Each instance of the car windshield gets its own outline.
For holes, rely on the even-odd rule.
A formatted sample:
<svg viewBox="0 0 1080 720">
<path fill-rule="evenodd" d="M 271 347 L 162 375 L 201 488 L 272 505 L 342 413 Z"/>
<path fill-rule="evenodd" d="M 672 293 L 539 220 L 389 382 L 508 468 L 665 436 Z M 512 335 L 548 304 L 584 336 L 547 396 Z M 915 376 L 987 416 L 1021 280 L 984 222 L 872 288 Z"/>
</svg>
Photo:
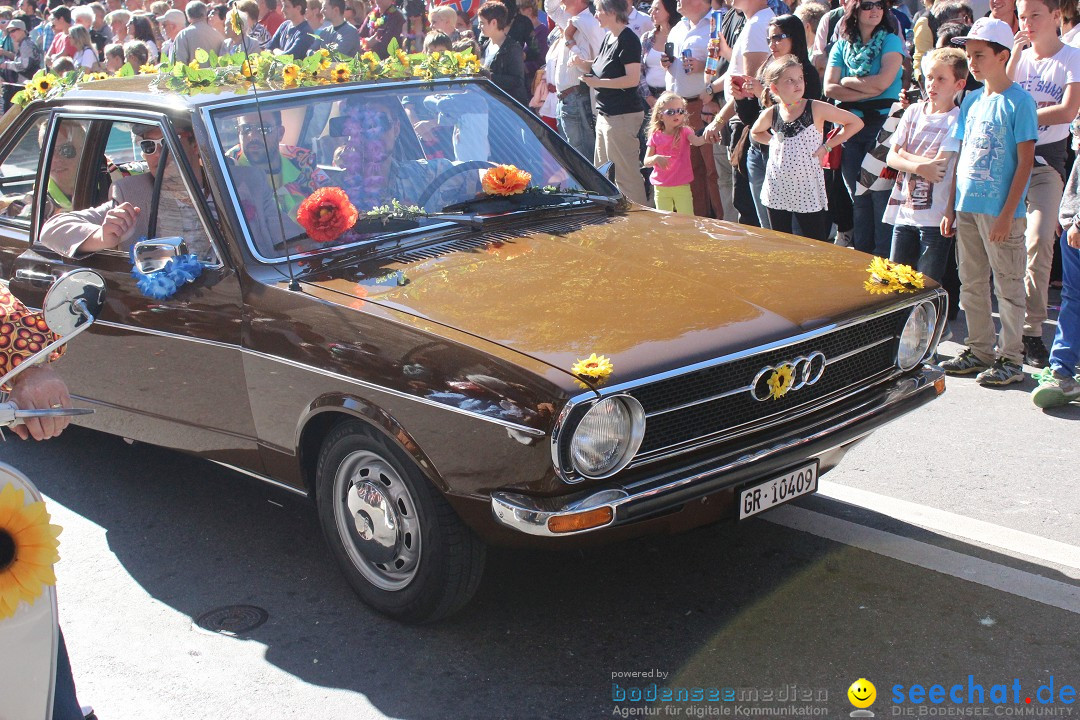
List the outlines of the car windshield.
<svg viewBox="0 0 1080 720">
<path fill-rule="evenodd" d="M 492 91 L 486 83 L 453 81 L 444 83 L 355 89 L 351 92 L 309 92 L 279 100 L 214 109 L 211 118 L 237 207 L 245 222 L 249 240 L 257 256 L 269 260 L 375 242 L 392 234 L 456 221 L 446 215 L 501 213 L 563 203 L 588 202 L 587 194 L 616 197 L 616 189 L 536 117 L 512 101 Z M 348 231 L 310 232 L 310 215 L 299 211 L 304 200 L 320 188 L 339 188 L 359 213 L 357 222 Z M 512 165 L 530 175 L 529 191 L 485 204 L 481 180 L 484 172 L 496 165 Z"/>
</svg>

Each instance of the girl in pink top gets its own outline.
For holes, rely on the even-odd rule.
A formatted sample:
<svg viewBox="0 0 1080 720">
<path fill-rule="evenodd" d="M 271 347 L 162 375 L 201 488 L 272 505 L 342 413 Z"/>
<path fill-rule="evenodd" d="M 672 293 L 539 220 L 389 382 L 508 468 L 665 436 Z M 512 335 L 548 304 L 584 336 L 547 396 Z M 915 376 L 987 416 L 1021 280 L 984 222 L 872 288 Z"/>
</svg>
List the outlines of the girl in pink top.
<svg viewBox="0 0 1080 720">
<path fill-rule="evenodd" d="M 693 201 L 690 184 L 694 178 L 691 164 L 690 147 L 703 145 L 707 142 L 687 125 L 688 116 L 685 101 L 675 93 L 665 92 L 657 100 L 653 107 L 648 130 L 649 139 L 644 165 L 653 168 L 650 181 L 654 187 L 654 204 L 657 209 L 693 215 Z"/>
</svg>

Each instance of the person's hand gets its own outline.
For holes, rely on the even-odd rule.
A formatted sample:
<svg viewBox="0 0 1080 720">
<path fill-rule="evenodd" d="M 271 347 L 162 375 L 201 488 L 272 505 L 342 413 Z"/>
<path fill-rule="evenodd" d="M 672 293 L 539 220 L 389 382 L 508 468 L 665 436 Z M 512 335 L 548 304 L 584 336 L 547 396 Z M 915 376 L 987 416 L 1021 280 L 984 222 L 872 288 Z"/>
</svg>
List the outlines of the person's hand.
<svg viewBox="0 0 1080 720">
<path fill-rule="evenodd" d="M 653 155 L 653 165 L 654 165 L 660 168 L 665 168 L 669 165 L 671 157 L 664 155 Z"/>
<path fill-rule="evenodd" d="M 939 155 L 930 161 L 919 164 L 917 174 L 931 183 L 939 183 L 944 179 L 946 168 L 948 163 L 948 159 Z"/>
<path fill-rule="evenodd" d="M 995 220 L 991 227 L 989 235 L 989 241 L 996 244 L 1005 242 L 1009 238 L 1011 226 L 1013 222 L 1013 218 L 1008 216 L 999 215 Z"/>
<path fill-rule="evenodd" d="M 952 237 L 955 233 L 955 211 L 950 209 L 946 211 L 941 221 L 940 226 L 941 234 L 945 237 Z"/>
<path fill-rule="evenodd" d="M 705 64 L 704 61 L 696 58 L 690 58 L 682 60 L 684 73 L 690 74 L 703 73 L 705 68 Z"/>
<path fill-rule="evenodd" d="M 906 92 L 901 92 L 899 100 L 903 109 L 905 110 L 910 106 L 911 102 Z"/>
<path fill-rule="evenodd" d="M 709 89 L 709 84 L 707 83 L 705 89 L 699 94 L 698 98 L 703 104 L 713 102 L 713 95 Z"/>
<path fill-rule="evenodd" d="M 590 88 L 596 88 L 598 78 L 594 75 L 590 74 L 586 74 L 581 77 L 581 82 Z"/>
<path fill-rule="evenodd" d="M 814 158 L 818 161 L 819 164 L 824 162 L 824 160 L 828 154 L 829 151 L 826 149 L 824 144 L 820 144 L 813 154 Z"/>
<path fill-rule="evenodd" d="M 415 133 L 422 139 L 429 142 L 434 139 L 434 131 L 439 126 L 437 122 L 430 120 L 423 120 L 417 122 L 413 125 Z"/>
<path fill-rule="evenodd" d="M 50 366 L 30 367 L 16 378 L 10 398 L 20 409 L 45 409 L 61 407 L 71 408 L 71 400 L 65 383 Z M 45 418 L 26 418 L 23 425 L 12 426 L 12 431 L 22 439 L 32 438 L 39 441 L 58 436 L 69 423 L 69 417 L 47 417 Z"/>
<path fill-rule="evenodd" d="M 666 54 L 661 54 L 661 58 L 660 62 L 662 67 L 669 73 L 673 72 L 673 64 Z"/>
<path fill-rule="evenodd" d="M 134 231 L 136 219 L 141 210 L 130 203 L 125 202 L 106 212 L 101 228 L 102 247 L 116 247 Z"/>
<path fill-rule="evenodd" d="M 716 143 L 720 141 L 721 129 L 719 122 L 715 120 L 704 127 L 702 136 L 705 141 L 709 143 Z"/>
<path fill-rule="evenodd" d="M 1067 241 L 1070 247 L 1077 249 L 1080 249 L 1080 231 L 1075 224 L 1070 226 L 1067 235 Z"/>
<path fill-rule="evenodd" d="M 592 62 L 580 57 L 575 56 L 571 58 L 571 64 L 576 68 L 587 72 L 591 70 Z"/>
<path fill-rule="evenodd" d="M 1028 31 L 1020 30 L 1014 35 L 1014 46 L 1013 51 L 1014 53 L 1019 52 L 1023 49 L 1031 45 L 1031 41 Z"/>
</svg>

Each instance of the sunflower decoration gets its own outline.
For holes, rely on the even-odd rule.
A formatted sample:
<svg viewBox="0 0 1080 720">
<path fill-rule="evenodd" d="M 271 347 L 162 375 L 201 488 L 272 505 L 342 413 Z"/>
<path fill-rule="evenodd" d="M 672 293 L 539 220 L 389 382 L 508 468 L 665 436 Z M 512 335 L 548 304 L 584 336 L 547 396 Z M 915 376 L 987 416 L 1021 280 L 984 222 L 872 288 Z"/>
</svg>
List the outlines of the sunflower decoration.
<svg viewBox="0 0 1080 720">
<path fill-rule="evenodd" d="M 48 74 L 38 78 L 34 82 L 34 90 L 40 94 L 43 95 L 47 94 L 57 83 L 57 76 L 50 74 Z"/>
<path fill-rule="evenodd" d="M 140 66 L 139 70 L 140 74 L 157 74 L 159 70 L 157 65 L 150 64 L 146 64 Z"/>
<path fill-rule="evenodd" d="M 320 57 L 319 65 L 320 69 L 325 70 L 330 68 L 332 63 L 330 57 L 330 52 L 326 48 L 322 48 L 317 52 Z"/>
<path fill-rule="evenodd" d="M 243 36 L 243 30 L 242 23 L 239 12 L 234 8 L 230 8 L 226 16 L 227 21 L 233 32 L 239 37 Z"/>
<path fill-rule="evenodd" d="M 348 82 L 351 77 L 351 71 L 348 65 L 340 62 L 332 71 L 332 78 L 334 82 L 341 83 Z"/>
<path fill-rule="evenodd" d="M 613 364 L 606 356 L 593 353 L 587 358 L 583 359 L 579 359 L 571 366 L 571 373 L 582 380 L 591 380 L 597 383 L 602 383 L 613 373 Z"/>
<path fill-rule="evenodd" d="M 201 66 L 200 62 L 196 59 L 194 59 L 188 63 L 188 67 L 194 70 L 200 70 Z"/>
<path fill-rule="evenodd" d="M 245 78 L 251 78 L 253 74 L 252 69 L 248 61 L 244 60 L 241 65 L 240 71 L 242 76 Z"/>
<path fill-rule="evenodd" d="M 398 50 L 396 55 L 398 60 L 404 67 L 408 68 L 411 64 L 410 58 L 407 53 L 403 50 Z"/>
<path fill-rule="evenodd" d="M 882 257 L 874 257 L 868 268 L 871 277 L 864 282 L 864 288 L 872 294 L 880 294 L 914 292 L 923 288 L 925 284 L 924 274 L 916 271 L 911 266 L 895 263 Z"/>
<path fill-rule="evenodd" d="M 290 63 L 285 65 L 282 71 L 282 77 L 285 87 L 295 87 L 299 84 L 300 72 L 300 67 L 294 63 Z"/>
<path fill-rule="evenodd" d="M 21 602 L 31 603 L 42 594 L 44 587 L 56 583 L 53 565 L 59 558 L 58 550 L 60 526 L 50 524 L 50 518 L 43 501 L 25 503 L 24 491 L 9 484 L 0 489 L 0 619 L 12 616 Z"/>
<path fill-rule="evenodd" d="M 503 196 L 515 195 L 525 192 L 531 180 L 531 174 L 512 165 L 498 165 L 485 171 L 482 177 L 482 191 L 490 195 Z"/>
<path fill-rule="evenodd" d="M 794 380 L 794 368 L 788 364 L 783 364 L 775 369 L 768 379 L 767 383 L 771 399 L 778 399 L 786 394 L 790 389 Z"/>
</svg>

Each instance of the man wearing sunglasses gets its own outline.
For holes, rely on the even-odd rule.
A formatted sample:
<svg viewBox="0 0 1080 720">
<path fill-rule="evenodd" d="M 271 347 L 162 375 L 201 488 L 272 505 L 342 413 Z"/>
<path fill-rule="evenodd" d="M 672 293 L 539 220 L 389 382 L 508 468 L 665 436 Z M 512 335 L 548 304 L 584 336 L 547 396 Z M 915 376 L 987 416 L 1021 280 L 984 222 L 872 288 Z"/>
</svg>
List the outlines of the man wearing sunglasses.
<svg viewBox="0 0 1080 720">
<path fill-rule="evenodd" d="M 95 208 L 62 213 L 51 218 L 42 227 L 41 240 L 44 245 L 69 258 L 106 249 L 128 250 L 135 241 L 148 235 L 151 208 L 154 201 L 155 179 L 162 172 L 156 226 L 153 237 L 183 237 L 191 251 L 207 262 L 214 259 L 213 251 L 175 158 L 164 153 L 166 146 L 162 129 L 155 125 L 137 125 L 132 131 L 142 156 L 147 165 L 147 172 L 119 178 L 111 184 L 109 201 Z M 182 129 L 177 132 L 187 162 L 201 180 L 199 154 L 191 129 Z"/>
</svg>

